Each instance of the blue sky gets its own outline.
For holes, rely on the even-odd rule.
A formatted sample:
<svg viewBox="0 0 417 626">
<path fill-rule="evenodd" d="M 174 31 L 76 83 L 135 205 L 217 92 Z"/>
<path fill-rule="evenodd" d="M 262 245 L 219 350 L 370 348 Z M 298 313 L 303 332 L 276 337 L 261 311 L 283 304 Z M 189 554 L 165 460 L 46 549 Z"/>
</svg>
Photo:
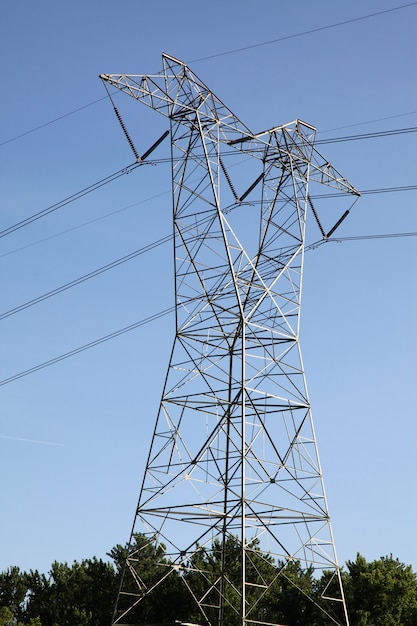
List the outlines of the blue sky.
<svg viewBox="0 0 417 626">
<path fill-rule="evenodd" d="M 134 160 L 97 75 L 101 73 L 154 73 L 160 70 L 162 51 L 184 60 L 232 111 L 255 132 L 299 118 L 317 126 L 319 139 L 417 126 L 417 100 L 415 77 L 417 2 L 407 7 L 393 0 L 294 2 L 214 0 L 210 4 L 97 0 L 65 2 L 2 2 L 0 9 L 0 45 L 3 62 L 1 157 L 1 231 L 123 168 Z M 339 561 L 354 559 L 358 550 L 369 560 L 391 553 L 417 570 L 415 481 L 416 477 L 416 238 L 405 237 L 328 243 L 306 254 L 301 343 Z M 3 511 L 0 527 L 0 571 L 12 565 L 47 571 L 53 560 L 64 561 L 99 556 L 128 539 L 173 337 L 173 319 L 168 316 L 0 388 L 0 480 Z M 171 233 L 169 164 L 142 168 L 0 239 L 1 314 Z M 99 276 L 0 321 L 1 346 L 0 381 L 170 307 L 173 303 L 172 252 L 166 243 Z M 387 137 L 325 145 L 319 150 L 360 190 L 416 185 L 415 133 Z M 417 232 L 416 191 L 364 195 L 337 233 L 340 237 Z M 164 118 L 120 94 L 116 102 L 140 154 L 167 128 Z M 328 29 L 322 27 L 395 8 L 399 9 Z M 169 156 L 169 143 L 162 144 L 155 157 Z"/>
</svg>

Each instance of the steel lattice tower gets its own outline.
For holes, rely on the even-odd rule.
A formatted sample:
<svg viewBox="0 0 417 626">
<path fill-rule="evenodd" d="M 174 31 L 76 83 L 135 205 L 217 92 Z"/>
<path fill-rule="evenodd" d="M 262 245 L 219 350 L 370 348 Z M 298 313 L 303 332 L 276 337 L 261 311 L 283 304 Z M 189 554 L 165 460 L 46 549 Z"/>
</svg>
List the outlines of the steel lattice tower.
<svg viewBox="0 0 417 626">
<path fill-rule="evenodd" d="M 175 266 L 176 333 L 137 508 L 114 623 L 135 623 L 135 608 L 151 594 L 158 594 L 168 577 L 175 576 L 188 589 L 198 615 L 194 620 L 211 626 L 271 624 L 264 600 L 279 588 L 280 580 L 292 581 L 289 570 L 295 562 L 302 572 L 313 570 L 318 579 L 327 571 L 327 584 L 312 599 L 312 606 L 324 612 L 325 623 L 348 624 L 348 620 L 334 544 L 298 340 L 307 208 L 310 204 L 323 236 L 327 237 L 309 196 L 309 184 L 319 183 L 329 187 L 331 194 L 346 194 L 352 205 L 360 194 L 314 148 L 315 128 L 299 120 L 254 135 L 183 62 L 163 54 L 163 73 L 153 76 L 101 75 L 102 80 L 169 118 L 171 139 Z M 147 537 L 151 546 L 166 546 L 158 575 L 148 582 L 136 574 Z M 231 579 L 230 545 L 234 545 L 239 579 Z M 205 553 L 213 555 L 210 572 L 199 556 Z M 237 189 L 236 181 L 245 180 L 243 192 Z M 134 539 L 140 533 L 140 546 Z"/>
</svg>

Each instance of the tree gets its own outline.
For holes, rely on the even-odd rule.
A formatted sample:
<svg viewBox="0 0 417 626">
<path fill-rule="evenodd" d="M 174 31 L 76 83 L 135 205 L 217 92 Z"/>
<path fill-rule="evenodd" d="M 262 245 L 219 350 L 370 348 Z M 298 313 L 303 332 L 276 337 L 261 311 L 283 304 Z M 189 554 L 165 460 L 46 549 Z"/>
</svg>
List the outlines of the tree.
<svg viewBox="0 0 417 626">
<path fill-rule="evenodd" d="M 112 565 L 94 557 L 83 561 L 79 563 L 75 561 L 70 567 L 67 563 L 53 563 L 48 577 L 36 571 L 26 575 L 28 593 L 23 618 L 25 622 L 39 618 L 42 626 L 106 626 L 110 623 L 113 605 L 117 588 L 117 577 Z"/>
<path fill-rule="evenodd" d="M 4 572 L 0 574 L 0 608 L 6 608 L 10 610 L 13 616 L 19 616 L 19 612 L 25 600 L 27 592 L 27 586 L 24 575 L 17 566 L 12 566 Z M 6 618 L 7 611 L 3 611 L 3 615 L 2 619 L 5 620 Z"/>
<path fill-rule="evenodd" d="M 221 612 L 223 623 L 227 626 L 235 622 L 236 608 L 240 607 L 241 587 L 241 550 L 239 541 L 233 536 L 228 536 L 223 546 L 221 541 L 217 539 L 213 542 L 211 548 L 199 547 L 185 566 L 182 575 L 184 583 L 189 591 L 189 596 L 195 598 L 188 621 L 200 623 L 207 620 L 199 609 L 197 602 L 201 603 L 208 619 L 212 623 L 216 623 Z"/>
<path fill-rule="evenodd" d="M 71 564 L 54 562 L 47 576 L 36 571 L 22 572 L 17 566 L 0 573 L 0 626 L 110 626 L 121 573 L 129 551 L 129 572 L 141 581 L 143 595 L 138 605 L 129 615 L 129 620 L 138 623 L 171 623 L 176 620 L 200 623 L 209 620 L 216 624 L 221 613 L 224 626 L 234 626 L 242 601 L 242 558 L 245 559 L 247 585 L 246 594 L 248 618 L 262 622 L 298 626 L 334 626 L 334 621 L 319 609 L 321 595 L 332 594 L 336 582 L 329 572 L 316 579 L 313 570 L 302 570 L 299 562 L 293 561 L 279 563 L 261 550 L 256 540 L 242 547 L 238 538 L 230 534 L 223 543 L 216 539 L 210 547 L 199 547 L 189 562 L 180 568 L 171 562 L 163 545 L 150 540 L 143 535 L 136 535 L 130 547 L 117 545 L 109 553 L 115 565 L 95 558 Z M 356 560 L 347 562 L 347 570 L 342 573 L 348 607 L 352 626 L 417 626 L 417 577 L 410 567 L 389 556 L 369 563 L 358 553 Z M 202 600 L 205 609 L 200 610 L 197 600 Z M 218 602 L 222 594 L 225 602 Z"/>
<path fill-rule="evenodd" d="M 0 626 L 13 626 L 14 622 L 14 617 L 13 612 L 10 608 L 6 606 L 2 606 L 1 608 L 0 606 Z"/>
<path fill-rule="evenodd" d="M 314 571 L 311 566 L 307 570 L 303 570 L 299 561 L 293 561 L 291 562 L 277 564 L 277 570 L 280 574 L 276 581 L 275 587 L 272 591 L 271 595 L 272 607 L 272 618 L 276 623 L 291 624 L 291 626 L 310 626 L 323 623 L 323 615 L 315 603 L 319 603 L 319 596 L 316 589 L 317 583 L 313 577 Z"/>
<path fill-rule="evenodd" d="M 215 540 L 210 549 L 201 548 L 195 553 L 183 575 L 184 580 L 197 598 L 204 598 L 205 612 L 209 621 L 216 623 L 222 610 L 222 623 L 226 626 L 233 626 L 240 611 L 242 600 L 242 559 L 245 558 L 245 576 L 247 583 L 245 594 L 247 619 L 270 623 L 283 623 L 295 626 L 313 626 L 315 589 L 313 583 L 313 572 L 312 568 L 307 571 L 302 570 L 299 562 L 276 563 L 270 554 L 261 551 L 258 538 L 248 543 L 243 551 L 240 540 L 230 534 L 223 545 L 220 540 Z M 195 609 L 187 620 L 201 623 L 204 617 Z M 221 572 L 225 572 L 222 583 Z M 223 607 L 221 607 L 221 596 L 223 596 Z"/>
<path fill-rule="evenodd" d="M 123 574 L 123 594 L 133 593 L 139 601 L 133 610 L 129 612 L 129 619 L 134 622 L 141 623 L 156 623 L 173 622 L 177 620 L 185 620 L 189 614 L 190 599 L 183 584 L 177 569 L 166 556 L 164 545 L 151 540 L 144 535 L 136 534 L 129 546 L 116 545 L 108 554 L 114 561 L 119 577 Z M 122 598 L 117 606 L 122 613 L 124 609 Z M 130 604 L 129 599 L 126 595 L 126 609 Z M 127 555 L 130 558 L 126 566 Z M 138 593 L 142 593 L 140 600 Z"/>
<path fill-rule="evenodd" d="M 412 570 L 411 566 L 407 566 L 391 556 L 387 556 L 369 563 L 358 553 L 356 561 L 347 561 L 348 574 L 345 578 L 345 584 L 347 600 L 351 620 L 355 626 L 415 626 L 417 622 L 417 576 Z"/>
</svg>

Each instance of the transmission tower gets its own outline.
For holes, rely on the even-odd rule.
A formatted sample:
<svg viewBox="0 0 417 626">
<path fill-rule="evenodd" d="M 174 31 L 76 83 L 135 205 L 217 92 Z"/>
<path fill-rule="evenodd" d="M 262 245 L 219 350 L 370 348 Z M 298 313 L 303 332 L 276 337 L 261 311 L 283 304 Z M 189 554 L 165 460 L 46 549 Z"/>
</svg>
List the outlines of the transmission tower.
<svg viewBox="0 0 417 626">
<path fill-rule="evenodd" d="M 314 149 L 315 128 L 299 120 L 254 135 L 184 63 L 164 53 L 162 73 L 153 76 L 101 75 L 102 80 L 167 117 L 170 126 L 174 224 L 176 332 L 139 498 L 113 624 L 137 624 L 140 607 L 153 594 L 163 602 L 163 590 L 170 576 L 187 589 L 193 609 L 187 614 L 178 606 L 178 619 L 214 626 L 246 626 L 277 623 L 267 608 L 283 589 L 292 588 L 315 611 L 323 612 L 324 623 L 349 624 L 336 555 L 299 346 L 299 320 L 307 212 L 310 207 L 325 240 L 348 214 L 348 208 L 327 232 L 312 202 L 309 186 L 321 183 L 331 196 L 344 196 L 352 205 L 360 193 Z M 151 548 L 160 563 L 150 579 L 141 574 L 140 562 Z M 297 572 L 314 572 L 315 581 L 326 579 L 323 589 L 303 589 Z"/>
</svg>

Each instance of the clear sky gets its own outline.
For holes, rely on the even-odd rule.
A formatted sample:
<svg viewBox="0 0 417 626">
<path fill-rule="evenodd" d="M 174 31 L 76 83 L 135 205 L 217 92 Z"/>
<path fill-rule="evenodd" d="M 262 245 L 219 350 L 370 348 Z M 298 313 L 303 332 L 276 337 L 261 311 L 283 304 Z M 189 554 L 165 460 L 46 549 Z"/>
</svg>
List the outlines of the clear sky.
<svg viewBox="0 0 417 626">
<path fill-rule="evenodd" d="M 417 127 L 416 36 L 417 4 L 390 0 L 333 1 L 213 0 L 209 3 L 128 0 L 4 1 L 0 5 L 0 50 L 3 68 L 0 135 L 1 183 L 0 232 L 125 167 L 135 161 L 98 77 L 100 73 L 152 74 L 160 70 L 162 51 L 184 60 L 218 96 L 254 133 L 299 118 L 318 127 L 317 139 Z M 395 237 L 331 242 L 306 253 L 301 344 L 339 562 L 354 559 L 359 550 L 369 561 L 391 553 L 417 570 L 416 447 L 416 237 Z M 47 572 L 53 562 L 104 556 L 114 545 L 128 540 L 173 338 L 173 318 L 167 316 L 0 387 L 0 476 L 2 511 L 0 526 L 0 572 L 11 565 Z M 6 312 L 171 234 L 170 165 L 145 166 L 1 238 L 0 376 L 1 381 L 173 306 L 172 250 L 167 243 L 61 293 L 4 318 Z M 416 133 L 322 145 L 320 150 L 360 191 L 416 185 Z M 364 195 L 337 233 L 341 237 L 417 232 L 416 190 Z M 116 103 L 140 154 L 167 128 L 166 120 L 120 93 Z M 169 157 L 169 142 L 162 144 L 154 157 Z"/>
</svg>

